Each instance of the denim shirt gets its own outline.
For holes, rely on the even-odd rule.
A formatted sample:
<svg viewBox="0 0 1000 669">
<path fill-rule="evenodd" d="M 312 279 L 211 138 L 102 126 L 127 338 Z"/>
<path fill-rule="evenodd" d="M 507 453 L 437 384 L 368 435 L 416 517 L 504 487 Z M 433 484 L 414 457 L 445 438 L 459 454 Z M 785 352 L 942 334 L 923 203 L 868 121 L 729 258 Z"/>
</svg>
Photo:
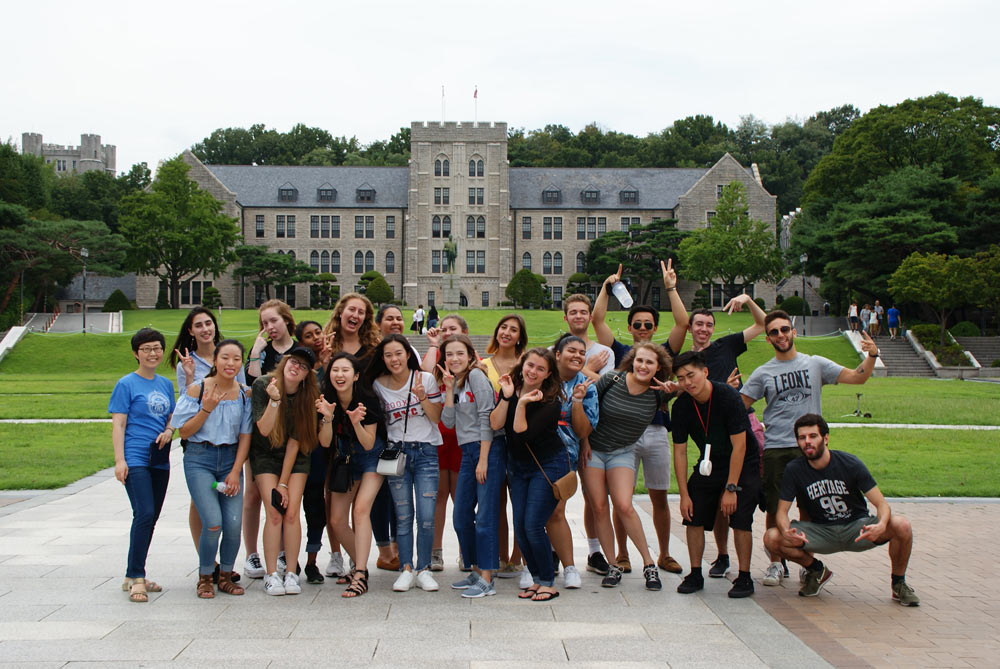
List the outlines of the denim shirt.
<svg viewBox="0 0 1000 669">
<path fill-rule="evenodd" d="M 562 404 L 560 418 L 557 429 L 559 435 L 569 450 L 574 453 L 579 453 L 580 439 L 573 429 L 571 416 L 572 408 L 572 396 L 573 390 L 577 384 L 585 383 L 588 379 L 582 372 L 578 372 L 574 378 L 563 382 L 563 392 L 566 399 Z M 592 428 L 597 426 L 599 415 L 599 404 L 595 383 L 588 386 L 586 394 L 583 400 L 583 408 Z"/>
<path fill-rule="evenodd" d="M 209 413 L 201 427 L 188 438 L 188 442 L 205 442 L 217 445 L 236 444 L 241 434 L 252 434 L 250 398 L 244 386 L 240 386 L 242 391 L 238 399 L 220 401 L 216 407 Z M 201 404 L 198 398 L 192 397 L 185 392 L 179 398 L 170 423 L 174 428 L 178 428 L 199 412 Z"/>
<path fill-rule="evenodd" d="M 212 363 L 198 356 L 196 352 L 191 352 L 190 355 L 194 363 L 194 373 L 192 379 L 188 379 L 182 365 L 178 364 L 176 368 L 177 384 L 177 393 L 182 396 L 190 384 L 199 382 L 204 379 L 211 369 Z M 243 368 L 241 367 L 236 377 L 237 382 L 245 385 L 245 374 Z"/>
</svg>

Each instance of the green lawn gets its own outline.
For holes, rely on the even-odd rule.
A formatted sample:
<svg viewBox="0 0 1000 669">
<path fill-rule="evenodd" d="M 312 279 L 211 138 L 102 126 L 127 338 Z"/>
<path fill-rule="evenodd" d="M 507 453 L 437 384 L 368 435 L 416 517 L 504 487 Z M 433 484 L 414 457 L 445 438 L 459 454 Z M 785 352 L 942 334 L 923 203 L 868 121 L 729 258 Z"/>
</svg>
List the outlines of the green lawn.
<svg viewBox="0 0 1000 669">
<path fill-rule="evenodd" d="M 100 424 L 0 424 L 0 489 L 48 489 L 61 487 L 115 464 L 111 440 L 111 423 Z"/>
</svg>

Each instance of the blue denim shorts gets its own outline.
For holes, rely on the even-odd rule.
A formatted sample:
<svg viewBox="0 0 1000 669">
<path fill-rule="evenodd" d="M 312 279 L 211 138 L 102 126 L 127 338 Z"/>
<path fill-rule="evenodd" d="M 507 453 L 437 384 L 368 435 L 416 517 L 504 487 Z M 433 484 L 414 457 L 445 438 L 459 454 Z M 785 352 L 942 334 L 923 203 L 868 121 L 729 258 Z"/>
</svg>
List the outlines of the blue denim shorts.
<svg viewBox="0 0 1000 669">
<path fill-rule="evenodd" d="M 353 449 L 351 456 L 351 465 L 353 476 L 355 480 L 360 480 L 364 473 L 376 473 L 379 456 L 386 446 L 385 442 L 380 436 L 376 436 L 375 442 L 371 450 L 366 450 L 356 441 L 352 441 Z"/>
<path fill-rule="evenodd" d="M 587 467 L 593 467 L 597 469 L 608 470 L 615 468 L 624 467 L 628 468 L 634 471 L 635 467 L 635 459 L 634 455 L 635 445 L 631 444 L 629 446 L 605 452 L 591 449 L 591 457 L 587 463 Z"/>
</svg>

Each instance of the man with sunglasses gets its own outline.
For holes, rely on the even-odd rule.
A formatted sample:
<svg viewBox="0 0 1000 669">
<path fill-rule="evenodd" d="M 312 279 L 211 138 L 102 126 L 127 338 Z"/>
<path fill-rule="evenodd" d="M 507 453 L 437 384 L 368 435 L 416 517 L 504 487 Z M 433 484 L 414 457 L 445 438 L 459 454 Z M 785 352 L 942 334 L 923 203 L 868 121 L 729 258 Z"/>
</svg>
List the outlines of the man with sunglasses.
<svg viewBox="0 0 1000 669">
<path fill-rule="evenodd" d="M 670 480 L 669 415 L 665 412 L 657 411 L 653 419 L 635 445 L 634 453 L 636 473 L 641 463 L 653 511 L 652 518 L 658 541 L 659 553 L 658 566 L 667 572 L 680 574 L 683 570 L 680 564 L 669 554 L 670 518 L 667 496 Z M 619 265 L 618 271 L 608 277 L 593 305 L 592 322 L 598 342 L 614 351 L 616 368 L 632 347 L 618 341 L 605 321 L 610 287 L 621 279 L 623 268 Z M 651 341 L 658 327 L 659 313 L 653 306 L 636 304 L 629 310 L 627 324 L 634 345 Z M 630 570 L 624 527 L 615 514 L 613 518 L 619 553 L 614 562 L 627 574 Z M 665 286 L 673 310 L 683 310 L 684 306 L 676 290 L 676 276 L 670 262 L 667 266 L 661 263 Z"/>
<path fill-rule="evenodd" d="M 797 353 L 794 343 L 796 332 L 787 313 L 776 309 L 765 317 L 766 339 L 775 350 L 775 357 L 754 371 L 741 390 L 744 403 L 748 408 L 762 396 L 766 401 L 763 417 L 766 428 L 763 461 L 763 486 L 766 503 L 766 525 L 768 529 L 776 526 L 776 517 L 783 473 L 787 464 L 801 455 L 793 428 L 796 420 L 806 414 L 821 414 L 821 389 L 823 385 L 840 383 L 863 384 L 870 378 L 878 353 L 875 343 L 866 333 L 862 333 L 863 340 L 861 346 L 868 356 L 855 370 L 848 369 L 823 357 Z M 779 554 L 769 552 L 772 560 L 762 581 L 764 585 L 780 585 L 783 574 Z"/>
</svg>

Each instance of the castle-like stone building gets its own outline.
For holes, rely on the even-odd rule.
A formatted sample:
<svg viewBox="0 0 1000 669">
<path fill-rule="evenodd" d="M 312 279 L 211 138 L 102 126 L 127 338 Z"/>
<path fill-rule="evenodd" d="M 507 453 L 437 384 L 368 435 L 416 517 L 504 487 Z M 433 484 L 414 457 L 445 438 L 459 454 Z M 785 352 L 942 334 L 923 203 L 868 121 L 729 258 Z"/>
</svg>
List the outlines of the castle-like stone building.
<svg viewBox="0 0 1000 669">
<path fill-rule="evenodd" d="M 354 289 L 365 270 L 378 270 L 407 304 L 459 305 L 476 308 L 494 306 L 506 299 L 503 292 L 514 273 L 523 267 L 546 277 L 555 305 L 561 302 L 569 276 L 581 270 L 589 243 L 611 230 L 623 230 L 661 218 L 677 219 L 680 230 L 701 227 L 712 217 L 722 187 L 737 179 L 746 185 L 751 217 L 774 222 L 776 199 L 763 188 L 757 166 L 743 167 L 728 153 L 710 168 L 518 168 L 508 165 L 506 123 L 411 123 L 411 158 L 409 167 L 281 167 L 204 165 L 189 151 L 183 157 L 191 166 L 190 177 L 224 203 L 224 212 L 238 219 L 244 243 L 263 245 L 311 264 L 314 270 L 336 274 L 342 293 Z M 218 287 L 225 306 L 247 308 L 260 304 L 263 294 L 227 275 L 219 277 L 196 277 L 182 285 L 181 306 L 199 303 L 206 285 Z M 139 277 L 136 298 L 142 308 L 155 305 L 158 287 L 154 278 Z M 303 309 L 311 304 L 308 284 L 271 292 Z M 445 245 L 450 236 L 458 249 L 454 274 L 447 274 Z M 761 284 L 747 288 L 773 304 L 774 287 Z M 721 286 L 706 285 L 714 306 L 722 306 Z M 698 284 L 682 284 L 682 295 L 688 304 Z M 651 302 L 666 307 L 666 297 L 654 286 Z"/>
<path fill-rule="evenodd" d="M 57 174 L 63 175 L 76 174 L 96 170 L 103 170 L 114 176 L 116 172 L 116 145 L 102 145 L 100 135 L 92 134 L 81 134 L 80 146 L 68 146 L 44 143 L 41 133 L 22 133 L 22 153 L 34 155 L 44 158 L 46 163 L 53 165 Z"/>
</svg>

